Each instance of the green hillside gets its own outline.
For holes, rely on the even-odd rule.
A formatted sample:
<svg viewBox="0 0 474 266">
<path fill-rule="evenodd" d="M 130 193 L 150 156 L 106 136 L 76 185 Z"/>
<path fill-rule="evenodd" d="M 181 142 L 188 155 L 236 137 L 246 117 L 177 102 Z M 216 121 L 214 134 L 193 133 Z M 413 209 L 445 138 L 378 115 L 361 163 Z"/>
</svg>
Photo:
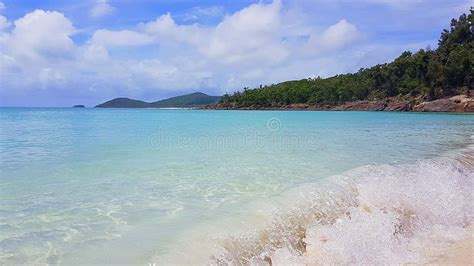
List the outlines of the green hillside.
<svg viewBox="0 0 474 266">
<path fill-rule="evenodd" d="M 116 98 L 111 100 L 110 100 L 101 104 L 97 105 L 96 108 L 149 108 L 150 104 L 146 102 L 138 100 L 136 100 L 128 98 Z"/>
<path fill-rule="evenodd" d="M 189 94 L 170 98 L 150 103 L 138 100 L 131 99 L 127 98 L 116 98 L 98 105 L 95 107 L 100 108 L 155 108 L 178 107 L 195 107 L 209 105 L 218 103 L 221 97 L 215 96 L 210 96 L 206 94 L 199 92 Z"/>
<path fill-rule="evenodd" d="M 157 108 L 174 107 L 184 107 L 203 106 L 219 102 L 220 98 L 219 96 L 210 96 L 201 92 L 198 92 L 185 95 L 170 98 L 151 103 L 152 106 Z"/>
</svg>

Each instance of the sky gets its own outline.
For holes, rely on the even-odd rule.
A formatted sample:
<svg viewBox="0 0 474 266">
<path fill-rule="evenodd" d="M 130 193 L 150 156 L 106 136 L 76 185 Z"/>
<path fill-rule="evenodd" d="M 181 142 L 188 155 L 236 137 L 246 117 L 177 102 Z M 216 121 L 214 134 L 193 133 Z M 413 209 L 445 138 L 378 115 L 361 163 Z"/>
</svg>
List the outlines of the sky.
<svg viewBox="0 0 474 266">
<path fill-rule="evenodd" d="M 78 104 L 93 106 L 116 97 L 124 97 L 152 101 L 198 91 L 214 95 L 220 95 L 250 87 L 318 76 L 325 77 L 356 71 L 361 68 L 391 61 L 405 50 L 415 51 L 429 47 L 435 50 L 441 30 L 449 27 L 450 20 L 468 12 L 474 0 L 263 0 L 259 1 L 243 0 L 67 0 L 0 0 L 0 106 L 70 106 Z"/>
</svg>

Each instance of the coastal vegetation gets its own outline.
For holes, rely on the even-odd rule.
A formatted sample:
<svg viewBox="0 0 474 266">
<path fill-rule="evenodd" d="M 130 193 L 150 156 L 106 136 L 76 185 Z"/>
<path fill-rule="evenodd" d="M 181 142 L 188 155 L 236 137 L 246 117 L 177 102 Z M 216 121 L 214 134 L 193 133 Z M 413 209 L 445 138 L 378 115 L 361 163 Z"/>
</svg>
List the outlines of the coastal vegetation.
<svg viewBox="0 0 474 266">
<path fill-rule="evenodd" d="M 473 72 L 474 54 L 474 42 L 473 38 L 474 24 L 474 9 L 471 8 L 468 15 L 464 14 L 457 19 L 452 19 L 449 29 L 443 30 L 438 42 L 438 46 L 435 50 L 427 49 L 421 49 L 414 53 L 406 51 L 393 61 L 389 63 L 379 64 L 369 68 L 363 68 L 355 73 L 343 74 L 327 78 L 318 77 L 284 82 L 277 84 L 262 86 L 252 89 L 246 88 L 231 95 L 226 94 L 221 98 L 218 106 L 222 108 L 260 107 L 267 108 L 278 107 L 296 104 L 304 104 L 313 106 L 338 105 L 354 101 L 378 101 L 382 99 L 395 98 L 408 100 L 413 99 L 421 99 L 425 101 L 429 101 L 459 94 L 468 94 L 474 84 Z"/>
</svg>

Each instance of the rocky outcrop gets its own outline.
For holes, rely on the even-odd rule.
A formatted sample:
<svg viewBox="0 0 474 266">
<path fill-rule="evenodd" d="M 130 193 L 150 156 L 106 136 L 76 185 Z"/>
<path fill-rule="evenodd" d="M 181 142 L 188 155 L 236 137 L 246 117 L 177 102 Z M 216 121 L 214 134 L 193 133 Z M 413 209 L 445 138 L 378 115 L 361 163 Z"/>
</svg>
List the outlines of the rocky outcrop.
<svg viewBox="0 0 474 266">
<path fill-rule="evenodd" d="M 413 111 L 422 112 L 474 112 L 474 99 L 464 95 L 458 95 L 448 98 L 440 99 L 432 101 L 427 102 L 423 102 L 413 107 Z"/>
<path fill-rule="evenodd" d="M 393 99 L 389 99 L 385 107 L 384 111 L 410 111 L 414 105 L 414 103 L 410 101 L 404 100 Z"/>
<path fill-rule="evenodd" d="M 253 106 L 243 107 L 227 106 L 219 104 L 206 106 L 202 109 L 239 110 L 318 110 L 322 111 L 326 110 L 333 111 L 404 111 L 427 112 L 474 112 L 474 99 L 465 95 L 458 95 L 449 98 L 445 98 L 432 101 L 423 102 L 421 98 L 415 99 L 393 97 L 377 101 L 358 101 L 348 102 L 341 105 L 334 106 L 330 105 L 322 105 L 294 104 L 270 107 L 266 106 Z"/>
<path fill-rule="evenodd" d="M 349 102 L 342 105 L 327 108 L 328 110 L 343 111 L 410 111 L 414 104 L 408 100 L 404 100 L 394 97 L 381 101 L 359 101 Z"/>
<path fill-rule="evenodd" d="M 332 108 L 331 109 L 331 110 L 338 111 L 382 111 L 386 108 L 386 103 L 383 101 L 357 101 L 353 102 L 349 102 L 342 105 L 336 106 Z"/>
</svg>

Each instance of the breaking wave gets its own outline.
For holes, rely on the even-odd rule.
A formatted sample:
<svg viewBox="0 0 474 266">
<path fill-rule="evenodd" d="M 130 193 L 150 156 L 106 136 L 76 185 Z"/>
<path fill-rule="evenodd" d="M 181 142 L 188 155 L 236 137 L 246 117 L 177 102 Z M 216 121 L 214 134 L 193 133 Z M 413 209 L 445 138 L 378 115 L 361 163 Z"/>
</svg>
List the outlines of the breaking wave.
<svg viewBox="0 0 474 266">
<path fill-rule="evenodd" d="M 474 192 L 474 145 L 434 159 L 424 159 L 412 164 L 364 166 L 317 183 L 306 184 L 296 188 L 276 199 L 272 199 L 272 205 L 276 206 L 266 224 L 251 232 L 228 234 L 213 240 L 213 248 L 206 248 L 203 240 L 202 245 L 195 245 L 195 249 L 206 250 L 210 264 L 255 265 L 290 264 L 382 264 L 388 262 L 394 264 L 426 262 L 423 254 L 427 246 L 433 243 L 446 243 L 465 238 L 470 233 L 466 227 L 473 223 L 474 211 L 472 190 Z"/>
</svg>

